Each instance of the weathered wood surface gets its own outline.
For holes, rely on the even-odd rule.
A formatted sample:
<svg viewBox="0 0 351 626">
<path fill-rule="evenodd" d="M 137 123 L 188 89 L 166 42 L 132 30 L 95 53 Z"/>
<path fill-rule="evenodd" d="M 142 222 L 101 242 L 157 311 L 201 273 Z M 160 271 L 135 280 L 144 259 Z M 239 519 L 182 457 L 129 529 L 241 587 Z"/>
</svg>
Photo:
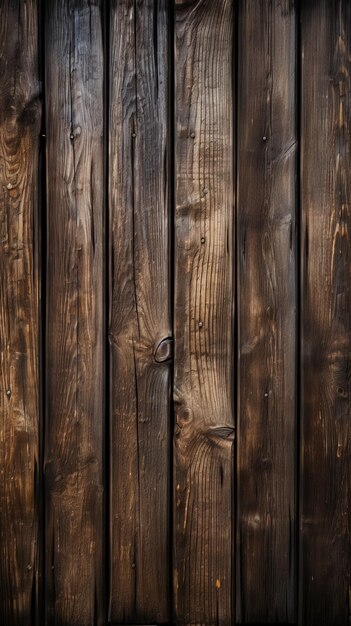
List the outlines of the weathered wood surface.
<svg viewBox="0 0 351 626">
<path fill-rule="evenodd" d="M 103 599 L 102 567 L 103 519 L 102 457 L 104 418 L 103 334 L 104 330 L 103 293 L 104 270 L 103 253 L 103 70 L 101 7 L 98 0 L 51 0 L 45 4 L 45 25 L 47 177 L 47 248 L 46 391 L 47 395 L 45 432 L 46 560 L 46 617 L 48 624 L 86 625 L 102 623 Z"/>
<path fill-rule="evenodd" d="M 38 333 L 38 268 L 37 264 L 38 242 L 38 143 L 41 115 L 38 73 L 38 26 L 37 17 L 38 5 L 36 0 L 30 0 L 25 7 L 23 2 L 2 0 L 0 4 L 0 75 L 1 79 L 0 102 L 0 622 L 9 626 L 24 626 L 35 621 L 37 614 L 38 569 L 38 468 L 39 464 Z"/>
<path fill-rule="evenodd" d="M 238 92 L 238 171 L 237 204 L 238 290 L 238 351 L 237 514 L 237 617 L 239 623 L 295 622 L 295 565 L 296 525 L 295 502 L 296 439 L 295 393 L 296 287 L 295 215 L 296 209 L 296 81 L 295 6 L 290 0 L 259 2 L 255 0 L 244 0 L 239 7 Z"/>
<path fill-rule="evenodd" d="M 170 185 L 169 173 L 168 14 L 169 3 L 165 0 L 146 0 L 142 2 L 112 0 L 110 10 L 110 109 L 109 113 L 110 309 L 109 331 L 110 363 L 110 579 L 109 620 L 113 623 L 164 623 L 171 619 L 170 610 L 169 510 L 170 502 L 170 344 L 167 340 L 171 334 L 168 230 Z"/>
<path fill-rule="evenodd" d="M 351 33 L 351 4 L 347 1 L 308 0 L 302 4 L 301 24 L 302 52 L 301 182 L 302 236 L 301 262 L 302 270 L 301 299 L 302 311 L 302 383 L 301 516 L 300 623 L 305 626 L 347 626 L 351 620 L 351 461 L 350 430 L 351 408 L 350 402 L 351 382 L 351 317 L 350 179 Z"/>
<path fill-rule="evenodd" d="M 176 2 L 175 17 L 175 171 L 176 178 L 175 241 L 175 298 L 174 321 L 175 347 L 174 391 L 175 411 L 174 458 L 174 595 L 175 621 L 179 624 L 232 624 L 232 593 L 233 555 L 231 549 L 233 526 L 233 460 L 232 456 L 234 429 L 233 402 L 233 242 L 233 63 L 233 4 L 231 0 L 202 0 L 194 3 Z"/>
</svg>

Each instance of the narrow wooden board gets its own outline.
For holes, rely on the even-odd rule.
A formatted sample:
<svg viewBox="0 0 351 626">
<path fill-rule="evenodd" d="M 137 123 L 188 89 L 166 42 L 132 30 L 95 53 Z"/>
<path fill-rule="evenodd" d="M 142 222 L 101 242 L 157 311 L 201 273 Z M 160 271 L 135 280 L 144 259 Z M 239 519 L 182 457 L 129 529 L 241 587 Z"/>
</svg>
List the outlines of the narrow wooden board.
<svg viewBox="0 0 351 626">
<path fill-rule="evenodd" d="M 38 354 L 39 344 L 38 323 L 39 315 L 38 296 L 39 289 L 37 257 L 38 251 L 38 147 L 41 113 L 38 73 L 38 4 L 36 0 L 30 0 L 25 4 L 21 1 L 2 0 L 0 4 L 0 417 L 0 622 L 9 626 L 24 626 L 35 621 L 37 614 L 38 568 L 38 505 L 39 441 Z"/>
<path fill-rule="evenodd" d="M 301 26 L 302 49 L 301 170 L 302 248 L 301 256 L 302 284 L 301 290 L 302 316 L 302 380 L 301 417 L 302 421 L 301 486 L 300 623 L 305 626 L 345 626 L 351 623 L 351 402 L 351 248 L 350 244 L 351 212 L 350 172 L 351 168 L 350 142 L 351 106 L 351 4 L 347 1 L 308 0 L 302 3 Z"/>
<path fill-rule="evenodd" d="M 110 100 L 109 121 L 110 297 L 109 341 L 110 345 L 110 579 L 109 620 L 113 623 L 163 623 L 170 620 L 169 500 L 170 466 L 170 344 L 167 340 L 171 334 L 168 227 L 169 223 L 169 180 L 168 11 L 169 3 L 165 0 L 145 0 L 141 2 L 112 0 L 110 8 Z"/>
<path fill-rule="evenodd" d="M 104 315 L 103 298 L 104 271 L 103 250 L 103 62 L 101 6 L 99 0 L 49 0 L 45 6 L 46 15 L 45 29 L 47 172 L 47 276 L 46 391 L 47 395 L 45 441 L 46 549 L 46 618 L 49 624 L 91 625 L 103 623 L 102 551 L 103 531 L 103 496 L 102 475 L 103 471 L 104 385 L 103 356 Z"/>
<path fill-rule="evenodd" d="M 232 592 L 233 574 L 231 545 L 233 528 L 233 446 L 234 426 L 233 403 L 233 230 L 233 183 L 234 175 L 233 152 L 233 4 L 231 0 L 200 0 L 196 2 L 175 2 L 175 168 L 176 176 L 175 243 L 175 297 L 174 320 L 175 348 L 174 379 L 175 420 L 174 447 L 174 595 L 175 619 L 177 624 L 232 624 Z"/>
<path fill-rule="evenodd" d="M 295 621 L 296 586 L 295 581 L 296 513 L 295 499 L 296 443 L 296 248 L 295 235 L 296 219 L 296 19 L 294 3 L 290 0 L 259 2 L 255 0 L 244 0 L 239 7 L 238 87 L 238 175 L 237 182 L 238 316 L 238 339 L 239 361 L 238 369 L 237 512 L 237 619 L 239 623 L 290 623 Z"/>
</svg>

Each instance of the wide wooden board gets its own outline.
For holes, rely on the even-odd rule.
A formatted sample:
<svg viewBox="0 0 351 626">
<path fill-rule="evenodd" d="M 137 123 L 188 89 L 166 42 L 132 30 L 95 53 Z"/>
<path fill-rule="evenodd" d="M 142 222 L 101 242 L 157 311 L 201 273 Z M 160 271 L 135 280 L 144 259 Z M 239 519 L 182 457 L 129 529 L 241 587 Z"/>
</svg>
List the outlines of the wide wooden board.
<svg viewBox="0 0 351 626">
<path fill-rule="evenodd" d="M 351 258 L 350 229 L 351 193 L 350 188 L 351 150 L 351 5 L 349 1 L 307 0 L 302 3 L 301 34 L 302 105 L 301 110 L 301 186 L 302 238 L 301 261 L 302 278 L 301 289 L 302 320 L 301 373 L 301 474 L 300 509 L 301 513 L 300 592 L 300 624 L 304 626 L 347 626 L 351 621 L 351 322 Z"/>
<path fill-rule="evenodd" d="M 296 588 L 295 579 L 296 509 L 295 505 L 296 465 L 296 230 L 296 18 L 294 2 L 290 0 L 244 0 L 239 4 L 238 100 L 237 137 L 238 145 L 237 184 L 238 334 L 237 503 L 237 617 L 239 623 L 289 623 L 295 621 Z"/>
<path fill-rule="evenodd" d="M 66 624 L 84 626 L 102 623 L 103 617 L 103 434 L 105 417 L 104 410 L 104 314 L 103 151 L 103 60 L 101 3 L 97 0 L 49 0 L 45 5 L 45 88 L 47 159 L 46 182 L 47 186 L 46 365 L 45 470 L 46 538 L 46 617 L 48 624 Z"/>
<path fill-rule="evenodd" d="M 41 110 L 38 69 L 38 4 L 36 0 L 22 1 L 3 0 L 0 4 L 0 77 L 1 81 L 0 100 L 0 622 L 9 626 L 24 626 L 37 620 L 38 566 L 38 491 L 39 469 L 39 338 L 38 221 L 38 163 Z"/>
<path fill-rule="evenodd" d="M 170 382 L 171 332 L 169 264 L 169 199 L 170 195 L 169 164 L 169 3 L 165 0 L 146 0 L 142 2 L 111 0 L 110 12 L 109 190 L 109 255 L 110 265 L 109 286 L 110 414 L 110 563 L 109 620 L 113 623 L 163 623 L 171 620 L 170 607 L 169 511 L 170 505 Z"/>
<path fill-rule="evenodd" d="M 232 550 L 233 516 L 233 449 L 234 427 L 233 400 L 234 360 L 233 343 L 233 234 L 234 230 L 233 189 L 234 172 L 233 143 L 233 6 L 232 0 L 202 0 L 195 2 L 175 2 L 175 198 L 175 296 L 174 319 L 175 352 L 174 375 L 175 427 L 174 432 L 174 569 L 173 574 L 175 619 L 177 624 L 232 624 L 233 555 Z"/>
</svg>

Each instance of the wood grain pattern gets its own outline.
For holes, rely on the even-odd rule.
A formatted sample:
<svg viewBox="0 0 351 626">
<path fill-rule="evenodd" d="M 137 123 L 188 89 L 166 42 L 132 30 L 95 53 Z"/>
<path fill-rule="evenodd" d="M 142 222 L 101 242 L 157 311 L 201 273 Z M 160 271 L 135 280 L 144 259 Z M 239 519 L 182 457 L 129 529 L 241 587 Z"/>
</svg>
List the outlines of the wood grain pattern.
<svg viewBox="0 0 351 626">
<path fill-rule="evenodd" d="M 47 197 L 47 301 L 46 372 L 47 394 L 45 446 L 46 525 L 46 618 L 48 624 L 85 626 L 103 623 L 102 545 L 103 541 L 102 433 L 104 425 L 103 324 L 103 280 L 103 66 L 101 8 L 99 0 L 50 0 L 46 5 L 45 37 L 46 71 Z"/>
<path fill-rule="evenodd" d="M 232 561 L 231 542 L 232 534 L 233 450 L 234 424 L 232 391 L 233 373 L 233 144 L 233 87 L 232 83 L 233 9 L 231 0 L 202 0 L 197 2 L 176 2 L 175 23 L 175 138 L 176 202 L 175 227 L 175 299 L 174 322 L 175 346 L 174 394 L 175 408 L 174 461 L 174 590 L 175 618 L 177 624 L 232 624 Z"/>
<path fill-rule="evenodd" d="M 9 626 L 24 626 L 36 620 L 38 580 L 38 496 L 39 427 L 38 374 L 38 269 L 37 263 L 38 243 L 38 142 L 41 114 L 38 74 L 38 43 L 37 2 L 33 0 L 27 2 L 4 0 L 0 3 L 0 75 L 1 79 L 0 102 L 0 622 Z"/>
<path fill-rule="evenodd" d="M 238 264 L 238 343 L 239 354 L 238 381 L 237 504 L 237 618 L 239 623 L 289 623 L 295 621 L 295 522 L 296 420 L 295 412 L 296 298 L 295 210 L 296 204 L 296 152 L 295 7 L 291 0 L 259 2 L 255 0 L 243 0 L 239 10 L 238 94 L 238 216 L 237 220 Z"/>
<path fill-rule="evenodd" d="M 170 344 L 167 340 L 171 334 L 168 231 L 169 211 L 168 5 L 166 0 L 136 2 L 132 0 L 113 0 L 111 4 L 110 35 L 109 188 L 110 218 L 110 319 L 109 324 L 110 370 L 110 539 L 111 543 L 109 619 L 113 623 L 164 623 L 170 619 L 169 577 L 170 423 Z"/>
<path fill-rule="evenodd" d="M 302 4 L 301 26 L 302 46 L 302 114 L 301 123 L 302 145 L 301 177 L 302 241 L 301 261 L 302 271 L 301 301 L 302 305 L 302 381 L 301 518 L 300 623 L 305 626 L 345 626 L 351 623 L 351 449 L 350 445 L 351 391 L 351 317 L 350 178 L 351 36 L 351 4 L 347 1 L 308 0 Z"/>
</svg>

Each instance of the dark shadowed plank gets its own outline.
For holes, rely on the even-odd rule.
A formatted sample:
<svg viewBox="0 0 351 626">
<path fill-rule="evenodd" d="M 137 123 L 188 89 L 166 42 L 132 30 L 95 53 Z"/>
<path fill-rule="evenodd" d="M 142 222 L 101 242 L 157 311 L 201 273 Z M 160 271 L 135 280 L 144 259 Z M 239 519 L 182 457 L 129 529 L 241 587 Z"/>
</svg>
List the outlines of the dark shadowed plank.
<svg viewBox="0 0 351 626">
<path fill-rule="evenodd" d="M 302 5 L 301 25 L 302 45 L 302 160 L 301 165 L 302 247 L 302 385 L 301 516 L 300 623 L 305 626 L 345 626 L 351 624 L 351 430 L 351 263 L 350 231 L 351 225 L 350 159 L 351 87 L 351 5 L 349 1 L 307 0 Z"/>
<path fill-rule="evenodd" d="M 38 209 L 38 141 L 41 113 L 38 78 L 37 0 L 21 1 L 2 0 L 0 4 L 0 623 L 9 626 L 24 626 L 35 621 L 35 608 L 38 585 L 37 506 L 39 430 L 38 373 L 38 274 L 37 270 L 38 234 L 36 226 Z"/>
<path fill-rule="evenodd" d="M 110 372 L 110 587 L 109 618 L 112 623 L 161 623 L 169 620 L 169 459 L 170 407 L 169 370 L 170 344 L 162 342 L 171 335 L 168 234 L 169 189 L 168 142 L 168 4 L 165 0 L 136 2 L 132 0 L 112 0 L 110 26 L 109 195 L 110 209 Z"/>
<path fill-rule="evenodd" d="M 237 551 L 237 618 L 240 623 L 261 623 L 290 622 L 295 620 L 295 510 L 296 428 L 295 406 L 296 278 L 295 227 L 296 179 L 295 68 L 295 9 L 292 0 L 243 0 L 239 7 L 238 134 L 238 338 L 239 356 L 238 379 L 238 419 L 237 470 L 238 474 Z"/>
<path fill-rule="evenodd" d="M 176 2 L 175 25 L 175 150 L 176 166 L 175 265 L 175 359 L 174 386 L 175 414 L 174 453 L 174 588 L 175 616 L 177 624 L 232 624 L 232 562 L 231 541 L 232 533 L 233 445 L 234 425 L 232 389 L 233 385 L 233 270 L 233 83 L 232 47 L 233 43 L 233 5 L 231 0 L 201 0 L 197 2 Z"/>
<path fill-rule="evenodd" d="M 91 0 L 50 0 L 46 5 L 46 103 L 47 159 L 47 360 L 46 368 L 47 390 L 45 458 L 46 510 L 46 585 L 47 619 L 49 624 L 85 626 L 102 623 L 102 435 L 104 419 L 103 402 L 103 156 L 103 67 L 100 2 Z"/>
</svg>

